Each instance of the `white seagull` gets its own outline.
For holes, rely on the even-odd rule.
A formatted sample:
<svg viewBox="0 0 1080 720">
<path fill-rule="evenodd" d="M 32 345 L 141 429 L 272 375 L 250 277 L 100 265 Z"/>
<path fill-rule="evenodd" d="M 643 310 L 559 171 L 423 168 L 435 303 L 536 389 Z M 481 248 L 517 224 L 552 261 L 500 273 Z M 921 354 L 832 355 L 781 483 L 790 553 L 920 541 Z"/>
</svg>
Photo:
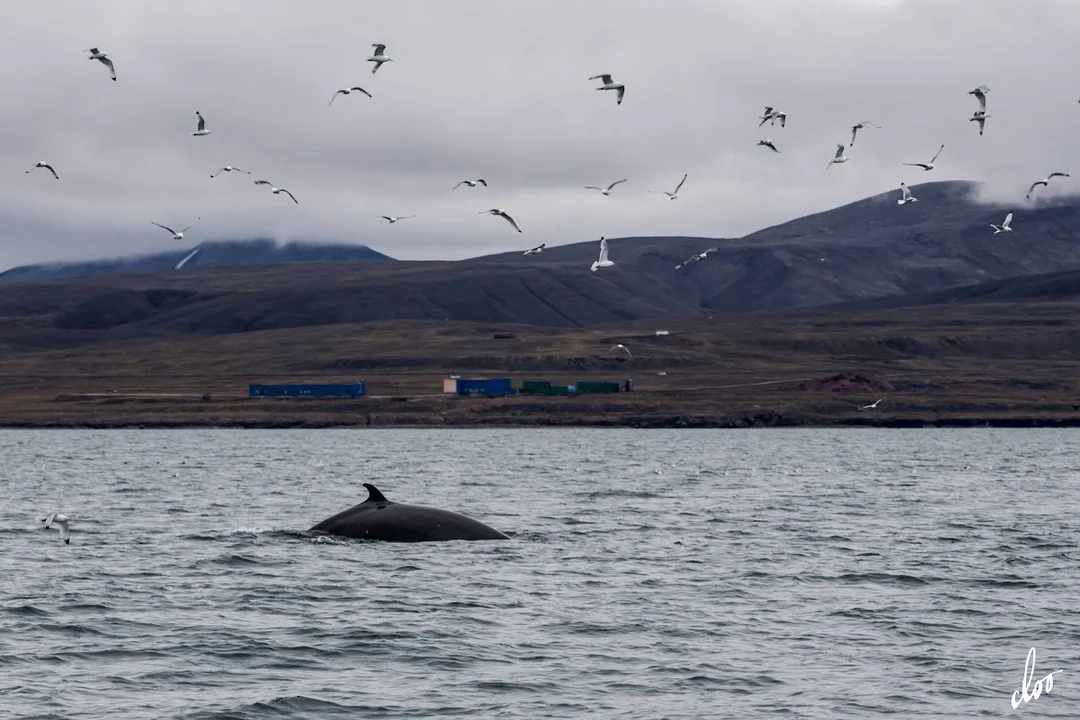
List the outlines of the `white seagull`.
<svg viewBox="0 0 1080 720">
<path fill-rule="evenodd" d="M 983 135 L 985 122 L 990 116 L 985 113 L 985 111 L 979 110 L 981 111 L 976 111 L 969 121 L 974 121 L 978 123 L 980 136 Z"/>
<path fill-rule="evenodd" d="M 602 195 L 606 196 L 610 195 L 611 191 L 619 184 L 623 183 L 627 181 L 627 179 L 622 179 L 612 183 L 605 188 L 601 188 L 596 186 L 583 186 L 587 189 L 591 189 L 598 190 Z"/>
<path fill-rule="evenodd" d="M 387 220 L 391 224 L 392 224 L 404 219 L 413 218 L 417 216 L 398 216 L 394 217 L 390 216 L 377 216 Z"/>
<path fill-rule="evenodd" d="M 673 200 L 678 197 L 678 193 L 682 186 L 685 182 L 689 174 L 684 174 L 684 177 L 680 181 L 676 187 L 674 192 L 662 191 L 656 191 L 650 190 L 651 193 L 664 194 L 668 196 L 669 200 Z"/>
<path fill-rule="evenodd" d="M 846 162 L 850 159 L 844 155 L 845 146 L 842 144 L 837 144 L 837 149 L 834 157 L 827 165 L 827 170 L 833 164 L 837 164 Z"/>
<path fill-rule="evenodd" d="M 53 174 L 56 179 L 59 179 L 57 174 L 52 166 L 48 162 L 44 161 L 38 161 L 34 167 L 24 172 L 29 173 L 38 168 L 44 168 L 49 170 Z"/>
<path fill-rule="evenodd" d="M 191 134 L 194 136 L 203 136 L 211 134 L 211 131 L 206 130 L 205 127 L 206 124 L 204 119 L 199 111 L 195 111 L 198 119 L 197 126 L 197 131 Z"/>
<path fill-rule="evenodd" d="M 900 188 L 902 192 L 902 198 L 896 201 L 898 205 L 902 205 L 910 203 L 917 202 L 917 198 L 913 196 L 909 188 L 902 181 Z"/>
<path fill-rule="evenodd" d="M 621 83 L 613 82 L 610 74 L 602 74 L 600 75 L 590 77 L 589 80 L 593 80 L 600 79 L 603 84 L 602 86 L 595 89 L 600 90 L 617 90 L 617 105 L 621 105 L 625 91 L 625 86 Z"/>
<path fill-rule="evenodd" d="M 772 126 L 778 119 L 781 123 L 781 127 L 785 127 L 787 114 L 770 106 L 766 106 L 764 113 L 759 119 L 761 120 L 759 127 L 763 126 L 766 121 L 769 121 Z"/>
<path fill-rule="evenodd" d="M 868 127 L 880 128 L 881 127 L 869 121 L 862 121 L 853 126 L 852 127 L 852 133 L 851 142 L 849 143 L 849 147 L 853 145 L 855 141 L 858 130 Z"/>
<path fill-rule="evenodd" d="M 70 544 L 70 539 L 69 518 L 63 514 L 55 513 L 51 513 L 41 520 L 44 524 L 44 529 L 49 529 L 55 524 L 60 530 L 61 537 L 66 544 Z"/>
<path fill-rule="evenodd" d="M 985 114 L 986 108 L 986 93 L 990 92 L 990 89 L 986 85 L 981 85 L 970 91 L 967 93 L 974 95 L 978 101 L 980 106 L 980 110 Z"/>
<path fill-rule="evenodd" d="M 474 181 L 470 180 L 464 180 L 455 185 L 451 190 L 455 190 L 462 185 L 466 185 L 466 186 L 471 188 L 476 187 L 477 184 L 483 185 L 485 187 L 489 186 L 483 178 L 479 178 Z"/>
<path fill-rule="evenodd" d="M 701 253 L 693 255 L 685 261 L 675 266 L 676 271 L 680 268 L 700 261 L 706 258 L 708 254 L 717 251 L 719 247 L 714 247 L 708 249 Z"/>
<path fill-rule="evenodd" d="M 1050 173 L 1046 178 L 1035 182 L 1031 185 L 1025 198 L 1030 199 L 1033 192 L 1036 187 L 1041 185 L 1043 186 L 1047 186 L 1051 178 L 1058 177 L 1071 177 L 1068 173 L 1058 172 Z"/>
<path fill-rule="evenodd" d="M 608 259 L 608 242 L 604 237 L 600 237 L 600 250 L 599 259 L 591 264 L 591 271 L 594 272 L 599 268 L 610 267 L 614 265 L 614 262 Z"/>
<path fill-rule="evenodd" d="M 491 209 L 486 211 L 482 211 L 478 214 L 489 214 L 499 216 L 508 221 L 514 229 L 520 233 L 522 232 L 512 217 L 507 214 L 503 209 Z"/>
<path fill-rule="evenodd" d="M 374 50 L 373 55 L 366 60 L 369 62 L 374 62 L 375 64 L 372 70 L 372 75 L 386 62 L 392 61 L 393 60 L 384 54 L 385 48 L 385 44 L 373 44 Z"/>
<path fill-rule="evenodd" d="M 227 164 L 209 177 L 214 178 L 222 172 L 229 172 L 236 171 L 241 173 L 250 175 L 252 173 L 248 171 L 243 171 L 242 169 L 228 165 Z"/>
<path fill-rule="evenodd" d="M 875 409 L 879 403 L 883 402 L 886 398 L 881 398 L 870 404 L 863 406 L 859 408 L 860 410 L 871 409 Z"/>
<path fill-rule="evenodd" d="M 926 171 L 932 170 L 935 166 L 934 164 L 944 148 L 944 144 L 942 144 L 938 151 L 929 163 L 903 163 L 903 165 L 910 166 L 919 167 Z"/>
<path fill-rule="evenodd" d="M 180 270 L 190 261 L 200 253 L 202 249 L 201 244 L 195 248 L 187 255 L 181 260 L 177 264 L 174 268 L 176 270 Z"/>
<path fill-rule="evenodd" d="M 84 50 L 91 53 L 88 59 L 93 60 L 98 60 L 110 70 L 112 80 L 116 82 L 116 75 L 114 65 L 111 59 L 104 53 L 99 52 L 98 48 L 94 47 L 86 50 Z"/>
<path fill-rule="evenodd" d="M 775 146 L 771 139 L 766 139 L 758 141 L 757 145 L 766 147 L 777 153 L 781 152 L 775 147 Z"/>
<path fill-rule="evenodd" d="M 266 185 L 270 187 L 273 194 L 286 193 L 297 205 L 298 202 L 291 192 L 283 188 L 278 188 L 268 181 L 262 180 L 258 180 L 253 183 L 259 185 Z"/>
<path fill-rule="evenodd" d="M 524 251 L 523 255 L 528 256 L 537 254 L 542 253 L 545 247 L 546 247 L 546 243 L 542 243 L 542 244 L 538 246 L 528 250 Z"/>
<path fill-rule="evenodd" d="M 357 86 L 346 89 L 341 89 L 335 92 L 332 96 L 328 106 L 332 106 L 333 101 L 335 100 L 337 96 L 342 94 L 347 95 L 354 91 L 357 91 L 371 98 L 372 97 L 370 93 L 361 87 Z"/>
<path fill-rule="evenodd" d="M 612 346 L 607 353 L 609 354 L 613 351 L 617 350 L 621 350 L 625 351 L 628 356 L 628 358 L 632 360 L 632 355 L 628 348 L 624 345 L 620 343 Z"/>
<path fill-rule="evenodd" d="M 152 221 L 151 224 L 161 228 L 165 229 L 172 234 L 173 239 L 179 240 L 184 238 L 184 233 L 198 222 L 202 218 L 200 217 L 184 228 L 181 231 L 177 232 L 165 226 Z"/>
<path fill-rule="evenodd" d="M 991 223 L 990 225 L 994 230 L 993 234 L 997 234 L 1001 232 L 1012 232 L 1010 225 L 1013 218 L 1013 213 L 1009 212 L 1000 226 Z"/>
</svg>

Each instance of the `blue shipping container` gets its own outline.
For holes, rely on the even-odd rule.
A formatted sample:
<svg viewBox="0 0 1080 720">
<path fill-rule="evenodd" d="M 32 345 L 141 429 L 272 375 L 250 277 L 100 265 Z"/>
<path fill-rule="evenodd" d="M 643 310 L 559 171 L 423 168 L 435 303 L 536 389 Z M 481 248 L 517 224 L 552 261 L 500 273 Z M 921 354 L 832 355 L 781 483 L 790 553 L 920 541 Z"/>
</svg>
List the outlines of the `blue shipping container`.
<svg viewBox="0 0 1080 720">
<path fill-rule="evenodd" d="M 517 394 L 510 379 L 463 379 L 457 379 L 457 394 L 466 396 L 479 395 L 491 397 Z"/>
<path fill-rule="evenodd" d="M 254 398 L 303 397 L 363 397 L 366 393 L 366 385 L 362 383 L 352 383 L 348 384 L 250 384 L 249 389 L 249 397 Z"/>
</svg>

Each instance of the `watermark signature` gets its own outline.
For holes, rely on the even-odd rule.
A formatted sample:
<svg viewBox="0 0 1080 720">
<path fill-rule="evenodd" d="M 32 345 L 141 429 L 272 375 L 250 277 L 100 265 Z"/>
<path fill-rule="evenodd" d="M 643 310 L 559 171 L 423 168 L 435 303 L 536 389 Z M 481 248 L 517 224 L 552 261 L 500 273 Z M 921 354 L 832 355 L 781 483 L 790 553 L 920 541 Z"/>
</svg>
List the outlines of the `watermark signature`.
<svg viewBox="0 0 1080 720">
<path fill-rule="evenodd" d="M 1063 671 L 1060 669 L 1050 673 L 1036 681 L 1032 687 L 1031 682 L 1035 674 L 1036 649 L 1032 647 L 1028 653 L 1025 663 L 1021 690 L 1014 691 L 1011 696 L 1011 704 L 1013 709 L 1017 709 L 1021 703 L 1027 703 L 1040 697 L 1043 692 L 1050 693 L 1053 687 L 1054 675 Z"/>
</svg>

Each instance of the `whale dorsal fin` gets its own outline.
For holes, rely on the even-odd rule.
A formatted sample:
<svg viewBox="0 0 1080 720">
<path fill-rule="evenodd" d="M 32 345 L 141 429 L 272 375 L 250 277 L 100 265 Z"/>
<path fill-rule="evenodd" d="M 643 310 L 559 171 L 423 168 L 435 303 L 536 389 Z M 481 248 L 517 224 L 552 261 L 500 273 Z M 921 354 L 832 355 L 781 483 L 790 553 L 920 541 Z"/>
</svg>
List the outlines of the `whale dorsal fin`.
<svg viewBox="0 0 1080 720">
<path fill-rule="evenodd" d="M 364 483 L 363 485 L 369 492 L 369 496 L 365 502 L 387 502 L 387 500 L 381 492 L 372 484 L 368 483 Z"/>
</svg>

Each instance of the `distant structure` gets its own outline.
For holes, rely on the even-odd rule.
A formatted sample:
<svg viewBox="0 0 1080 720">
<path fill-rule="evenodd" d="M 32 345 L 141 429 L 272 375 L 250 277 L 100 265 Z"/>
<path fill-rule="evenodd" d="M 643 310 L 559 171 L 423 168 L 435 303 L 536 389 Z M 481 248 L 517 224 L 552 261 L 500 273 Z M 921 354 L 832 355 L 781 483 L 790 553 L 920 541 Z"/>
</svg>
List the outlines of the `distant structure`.
<svg viewBox="0 0 1080 720">
<path fill-rule="evenodd" d="M 670 332 L 666 330 L 657 330 L 656 332 L 655 330 L 655 335 L 659 337 L 666 336 L 670 335 Z"/>
<path fill-rule="evenodd" d="M 249 389 L 249 398 L 278 398 L 341 397 L 354 398 L 366 396 L 366 386 L 364 382 L 343 384 L 250 384 Z"/>
<path fill-rule="evenodd" d="M 443 386 L 444 393 L 456 393 L 457 395 L 468 396 L 498 397 L 517 394 L 510 379 L 494 379 L 449 377 L 444 379 Z"/>
</svg>

